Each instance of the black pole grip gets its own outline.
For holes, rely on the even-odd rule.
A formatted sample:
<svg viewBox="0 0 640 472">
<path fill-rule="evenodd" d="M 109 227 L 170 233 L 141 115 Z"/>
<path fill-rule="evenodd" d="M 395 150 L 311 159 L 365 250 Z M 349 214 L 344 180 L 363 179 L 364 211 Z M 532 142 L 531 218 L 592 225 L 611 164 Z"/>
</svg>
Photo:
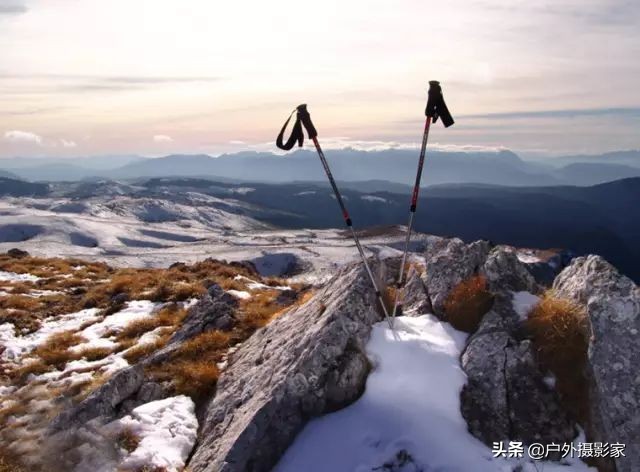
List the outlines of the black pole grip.
<svg viewBox="0 0 640 472">
<path fill-rule="evenodd" d="M 299 147 L 302 147 L 304 139 L 302 127 L 306 129 L 310 139 L 317 137 L 317 132 L 312 122 L 309 114 L 306 108 L 306 104 L 301 104 L 291 114 L 284 124 L 276 140 L 277 147 L 284 150 L 291 150 L 297 142 Z M 291 134 L 285 143 L 284 140 L 284 134 L 294 112 L 296 113 L 296 120 L 291 133 Z"/>
<path fill-rule="evenodd" d="M 448 127 L 454 124 L 454 120 L 451 115 L 445 103 L 441 87 L 438 81 L 430 81 L 429 84 L 428 99 L 425 114 L 428 117 L 432 117 L 434 123 L 437 122 L 438 118 L 441 118 L 445 127 Z"/>
<path fill-rule="evenodd" d="M 309 112 L 307 110 L 307 104 L 302 104 L 297 107 L 298 117 L 299 121 L 300 120 L 307 131 L 309 139 L 313 139 L 317 136 L 317 132 L 311 120 Z"/>
</svg>

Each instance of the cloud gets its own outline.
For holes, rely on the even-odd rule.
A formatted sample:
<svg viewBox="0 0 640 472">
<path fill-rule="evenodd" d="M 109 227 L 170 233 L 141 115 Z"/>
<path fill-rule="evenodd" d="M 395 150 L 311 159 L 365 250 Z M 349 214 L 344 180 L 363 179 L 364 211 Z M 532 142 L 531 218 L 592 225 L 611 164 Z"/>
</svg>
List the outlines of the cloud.
<svg viewBox="0 0 640 472">
<path fill-rule="evenodd" d="M 22 2 L 9 0 L 0 2 L 0 15 L 13 15 L 26 13 L 28 9 Z"/>
<path fill-rule="evenodd" d="M 38 145 L 42 145 L 43 140 L 41 136 L 31 132 L 18 130 L 11 130 L 4 133 L 4 140 L 9 142 L 20 143 L 34 143 Z"/>
<path fill-rule="evenodd" d="M 77 147 L 77 143 L 76 142 L 72 140 L 60 139 L 60 142 L 63 147 L 68 148 L 73 148 Z"/>
<path fill-rule="evenodd" d="M 153 137 L 153 141 L 157 143 L 169 143 L 174 141 L 173 138 L 167 135 L 154 135 Z"/>
<path fill-rule="evenodd" d="M 602 108 L 580 109 L 565 109 L 553 110 L 531 111 L 520 111 L 480 114 L 460 115 L 460 118 L 477 119 L 475 118 L 486 119 L 508 119 L 531 118 L 547 118 L 551 117 L 566 118 L 582 116 L 597 116 L 612 115 L 628 117 L 640 117 L 640 107 L 631 107 L 627 108 Z"/>
</svg>

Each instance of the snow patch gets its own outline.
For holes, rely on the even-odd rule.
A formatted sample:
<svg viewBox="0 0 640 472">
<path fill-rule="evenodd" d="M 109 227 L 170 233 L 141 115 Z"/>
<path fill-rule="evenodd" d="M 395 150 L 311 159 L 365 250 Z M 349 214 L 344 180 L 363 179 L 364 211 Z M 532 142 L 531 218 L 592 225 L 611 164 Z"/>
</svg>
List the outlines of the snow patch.
<svg viewBox="0 0 640 472">
<path fill-rule="evenodd" d="M 236 290 L 231 289 L 226 292 L 237 298 L 242 299 L 246 299 L 251 298 L 251 294 L 249 292 Z"/>
<path fill-rule="evenodd" d="M 534 295 L 529 292 L 525 291 L 521 291 L 519 292 L 512 292 L 513 296 L 512 300 L 512 304 L 514 309 L 522 321 L 526 320 L 531 310 L 539 303 L 540 299 L 538 296 Z"/>
<path fill-rule="evenodd" d="M 514 466 L 528 467 L 532 465 L 523 459 L 494 458 L 491 449 L 468 433 L 467 425 L 460 412 L 459 394 L 467 379 L 459 364 L 459 357 L 465 345 L 466 335 L 441 322 L 431 314 L 413 318 L 405 317 L 397 319 L 395 333 L 383 322 L 375 324 L 367 348 L 368 355 L 375 360 L 375 368 L 368 378 L 364 394 L 357 402 L 344 409 L 311 421 L 298 436 L 274 470 L 278 472 L 370 471 L 379 470 L 413 471 L 420 470 L 493 472 L 514 470 Z M 577 460 L 564 465 L 546 462 L 538 463 L 546 471 L 591 470 L 584 464 Z M 384 467 L 395 462 L 395 468 Z"/>
<path fill-rule="evenodd" d="M 35 282 L 41 279 L 35 275 L 27 274 L 19 274 L 11 272 L 0 271 L 0 281 L 17 282 Z"/>
<path fill-rule="evenodd" d="M 195 405 L 189 397 L 183 396 L 177 396 L 144 404 L 134 409 L 131 414 L 115 422 L 120 430 L 129 429 L 135 433 L 140 439 L 138 447 L 124 458 L 120 464 L 120 468 L 128 470 L 139 470 L 143 468 L 164 467 L 170 471 L 177 471 L 182 469 L 196 441 L 198 424 L 195 414 Z"/>
<path fill-rule="evenodd" d="M 516 254 L 521 263 L 530 264 L 542 262 L 542 259 L 534 255 L 534 254 L 522 252 L 517 252 Z"/>
<path fill-rule="evenodd" d="M 85 322 L 98 319 L 97 314 L 99 310 L 95 308 L 91 308 L 74 313 L 45 320 L 39 329 L 33 333 L 23 336 L 15 336 L 15 326 L 11 323 L 5 323 L 0 326 L 0 344 L 6 348 L 0 356 L 1 360 L 16 360 L 32 350 L 52 335 L 66 331 L 73 331 L 79 329 Z"/>
<path fill-rule="evenodd" d="M 375 202 L 387 203 L 387 200 L 384 198 L 372 195 L 364 195 L 360 197 L 362 198 L 361 199 L 366 201 Z"/>
</svg>

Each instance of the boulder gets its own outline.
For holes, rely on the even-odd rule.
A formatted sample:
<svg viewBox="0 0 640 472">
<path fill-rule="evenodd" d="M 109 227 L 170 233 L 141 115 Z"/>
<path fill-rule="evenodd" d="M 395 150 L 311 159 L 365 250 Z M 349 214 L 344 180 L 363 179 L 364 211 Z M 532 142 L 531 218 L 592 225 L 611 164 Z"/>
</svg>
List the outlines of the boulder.
<svg viewBox="0 0 640 472">
<path fill-rule="evenodd" d="M 6 252 L 6 254 L 10 257 L 19 259 L 24 258 L 29 256 L 28 252 L 17 248 L 13 248 Z"/>
<path fill-rule="evenodd" d="M 467 381 L 461 393 L 461 410 L 471 433 L 489 446 L 494 442 L 505 440 L 518 440 L 528 444 L 535 442 L 550 443 L 571 441 L 575 435 L 574 425 L 561 407 L 556 392 L 545 384 L 543 375 L 538 368 L 531 342 L 527 340 L 519 341 L 511 332 L 517 317 L 508 299 L 499 299 L 483 319 L 478 330 L 470 339 L 461 358 L 461 365 L 467 376 Z"/>
<path fill-rule="evenodd" d="M 496 246 L 488 255 L 482 267 L 481 272 L 485 275 L 488 285 L 490 291 L 497 293 L 503 291 L 527 291 L 534 294 L 541 292 L 532 274 L 527 270 L 526 265 L 519 260 L 516 253 Z"/>
<path fill-rule="evenodd" d="M 592 441 L 626 444 L 625 457 L 614 460 L 618 472 L 640 471 L 640 378 L 636 364 L 640 356 L 639 334 L 640 330 L 640 290 L 632 280 L 622 275 L 610 264 L 599 256 L 592 255 L 577 258 L 561 272 L 554 282 L 553 288 L 559 297 L 566 298 L 584 306 L 590 323 L 591 333 L 588 349 L 588 361 L 587 375 L 590 387 L 590 427 L 587 432 Z"/>
<path fill-rule="evenodd" d="M 370 366 L 364 350 L 373 324 L 381 319 L 370 283 L 361 264 L 346 266 L 321 290 L 305 304 L 292 309 L 252 335 L 231 357 L 229 366 L 223 373 L 218 383 L 216 395 L 206 408 L 197 446 L 188 467 L 193 472 L 269 471 L 273 467 L 301 429 L 312 418 L 343 407 L 356 400 L 362 393 Z"/>
<path fill-rule="evenodd" d="M 136 394 L 144 383 L 144 374 L 142 366 L 138 365 L 117 373 L 107 382 L 96 390 L 83 401 L 77 405 L 59 414 L 51 423 L 49 427 L 50 432 L 54 433 L 59 431 L 79 429 L 88 421 L 98 417 L 109 418 L 115 417 L 118 409 L 124 401 Z"/>
<path fill-rule="evenodd" d="M 466 245 L 462 240 L 455 238 L 453 239 L 441 240 L 428 246 L 425 256 L 426 264 L 426 270 L 423 280 L 430 298 L 434 314 L 440 317 L 444 317 L 444 303 L 448 294 L 457 284 L 479 272 L 484 264 L 489 252 L 490 246 L 487 241 L 478 241 Z"/>
<path fill-rule="evenodd" d="M 191 338 L 203 332 L 214 330 L 220 330 L 227 331 L 233 328 L 236 321 L 235 314 L 235 310 L 237 307 L 237 302 L 236 298 L 226 292 L 217 284 L 213 283 L 208 287 L 207 291 L 190 309 L 180 328 L 172 337 L 169 343 L 171 345 Z"/>
</svg>

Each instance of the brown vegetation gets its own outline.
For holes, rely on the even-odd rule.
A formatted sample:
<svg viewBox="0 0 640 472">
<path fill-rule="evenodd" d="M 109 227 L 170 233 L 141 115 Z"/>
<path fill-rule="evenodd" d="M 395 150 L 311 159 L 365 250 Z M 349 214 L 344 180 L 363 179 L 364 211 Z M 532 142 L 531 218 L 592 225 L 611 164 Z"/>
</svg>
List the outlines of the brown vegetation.
<svg viewBox="0 0 640 472">
<path fill-rule="evenodd" d="M 448 322 L 456 329 L 470 333 L 475 332 L 482 318 L 491 308 L 493 301 L 493 296 L 488 289 L 486 278 L 481 275 L 477 275 L 461 282 L 453 288 L 446 298 L 444 305 L 444 311 Z"/>
<path fill-rule="evenodd" d="M 584 425 L 588 417 L 588 390 L 584 370 L 586 366 L 589 330 L 587 318 L 583 308 L 570 301 L 557 297 L 552 291 L 548 291 L 543 296 L 540 302 L 536 305 L 528 316 L 527 327 L 531 334 L 537 350 L 538 357 L 544 369 L 550 370 L 556 377 L 556 388 L 567 409 Z"/>
<path fill-rule="evenodd" d="M 118 435 L 116 439 L 116 444 L 120 447 L 128 452 L 133 452 L 139 445 L 141 440 L 139 436 L 129 428 L 124 428 Z"/>
</svg>

